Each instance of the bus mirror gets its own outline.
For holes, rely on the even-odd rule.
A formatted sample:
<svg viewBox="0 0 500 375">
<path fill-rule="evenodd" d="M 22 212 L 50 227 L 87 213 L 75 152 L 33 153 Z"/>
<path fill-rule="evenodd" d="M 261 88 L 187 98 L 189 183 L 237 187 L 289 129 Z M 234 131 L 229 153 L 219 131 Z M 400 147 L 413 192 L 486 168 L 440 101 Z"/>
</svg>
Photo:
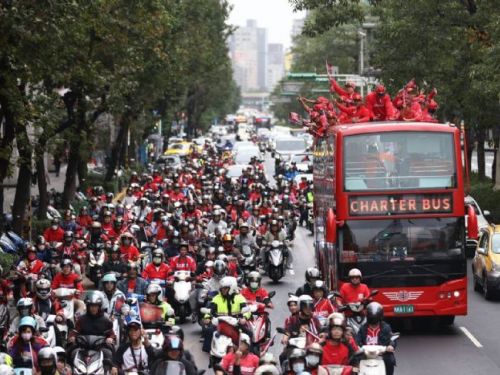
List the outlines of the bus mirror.
<svg viewBox="0 0 500 375">
<path fill-rule="evenodd" d="M 467 208 L 467 225 L 468 237 L 471 239 L 477 239 L 479 235 L 477 217 L 476 213 L 472 205 L 468 205 Z"/>
<path fill-rule="evenodd" d="M 326 242 L 329 243 L 335 244 L 337 241 L 337 225 L 335 215 L 332 209 L 327 210 L 326 223 Z"/>
</svg>

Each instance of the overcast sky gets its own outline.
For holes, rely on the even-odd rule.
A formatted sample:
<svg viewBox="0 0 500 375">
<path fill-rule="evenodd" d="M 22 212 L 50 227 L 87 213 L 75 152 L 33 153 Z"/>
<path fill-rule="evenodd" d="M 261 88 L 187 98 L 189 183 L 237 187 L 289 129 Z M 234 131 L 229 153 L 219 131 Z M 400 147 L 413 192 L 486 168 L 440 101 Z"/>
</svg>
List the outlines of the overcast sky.
<svg viewBox="0 0 500 375">
<path fill-rule="evenodd" d="M 247 19 L 256 19 L 259 27 L 263 27 L 268 29 L 268 43 L 280 43 L 284 44 L 286 48 L 291 46 L 291 40 L 290 36 L 293 19 L 304 17 L 305 12 L 293 13 L 292 8 L 287 0 L 228 0 L 234 6 L 229 19 L 230 24 L 244 26 Z"/>
</svg>

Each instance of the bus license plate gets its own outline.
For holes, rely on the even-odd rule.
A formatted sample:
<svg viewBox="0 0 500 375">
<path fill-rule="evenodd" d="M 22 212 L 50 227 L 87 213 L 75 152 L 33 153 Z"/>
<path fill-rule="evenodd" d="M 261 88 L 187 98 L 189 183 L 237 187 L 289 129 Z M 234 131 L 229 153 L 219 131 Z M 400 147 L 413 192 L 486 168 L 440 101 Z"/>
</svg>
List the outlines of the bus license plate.
<svg viewBox="0 0 500 375">
<path fill-rule="evenodd" d="M 398 306 L 394 306 L 394 313 L 397 314 L 413 314 L 414 312 L 414 305 L 396 305 Z"/>
</svg>

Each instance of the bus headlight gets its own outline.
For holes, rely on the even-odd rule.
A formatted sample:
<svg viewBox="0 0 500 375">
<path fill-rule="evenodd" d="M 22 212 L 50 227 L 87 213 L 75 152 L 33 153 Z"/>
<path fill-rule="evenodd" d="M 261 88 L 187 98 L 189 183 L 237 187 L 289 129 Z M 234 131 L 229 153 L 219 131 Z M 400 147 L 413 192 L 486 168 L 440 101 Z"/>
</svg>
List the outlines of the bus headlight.
<svg viewBox="0 0 500 375">
<path fill-rule="evenodd" d="M 461 294 L 460 291 L 455 291 L 454 290 L 453 295 L 455 298 L 459 298 Z"/>
</svg>

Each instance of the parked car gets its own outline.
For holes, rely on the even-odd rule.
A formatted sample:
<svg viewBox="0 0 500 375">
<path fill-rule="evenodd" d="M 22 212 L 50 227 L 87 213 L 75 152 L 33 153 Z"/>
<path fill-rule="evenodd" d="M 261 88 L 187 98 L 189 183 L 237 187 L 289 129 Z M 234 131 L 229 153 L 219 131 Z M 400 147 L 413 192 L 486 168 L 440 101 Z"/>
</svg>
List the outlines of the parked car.
<svg viewBox="0 0 500 375">
<path fill-rule="evenodd" d="M 474 208 L 477 218 L 478 225 L 478 229 L 480 230 L 488 227 L 489 223 L 486 217 L 491 213 L 487 210 L 482 211 L 477 202 L 472 196 L 469 195 L 465 197 L 465 204 L 470 205 Z M 467 228 L 466 231 L 466 256 L 470 258 L 473 257 L 478 243 L 477 239 L 472 239 L 467 236 Z M 467 227 L 467 221 L 468 215 L 465 215 L 465 224 Z"/>
<path fill-rule="evenodd" d="M 180 167 L 182 164 L 181 158 L 177 155 L 162 155 L 157 158 L 155 167 L 165 166 L 172 167 Z"/>
<path fill-rule="evenodd" d="M 178 155 L 182 157 L 189 156 L 192 152 L 193 144 L 190 142 L 185 142 L 185 141 L 180 143 L 176 143 L 172 145 L 165 151 L 164 155 Z"/>
<path fill-rule="evenodd" d="M 475 291 L 481 291 L 486 299 L 490 299 L 500 291 L 500 226 L 492 224 L 481 230 L 478 245 L 472 263 L 472 269 L 474 288 Z"/>
</svg>

